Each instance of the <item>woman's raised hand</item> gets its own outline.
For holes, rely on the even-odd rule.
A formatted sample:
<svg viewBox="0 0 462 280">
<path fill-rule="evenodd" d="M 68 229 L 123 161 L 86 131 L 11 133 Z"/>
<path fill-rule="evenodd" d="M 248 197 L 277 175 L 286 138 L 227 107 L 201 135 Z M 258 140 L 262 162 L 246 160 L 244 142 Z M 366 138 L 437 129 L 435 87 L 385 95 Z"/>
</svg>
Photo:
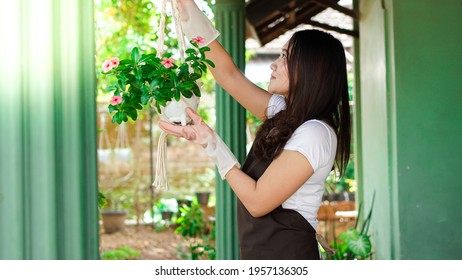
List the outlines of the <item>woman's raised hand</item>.
<svg viewBox="0 0 462 280">
<path fill-rule="evenodd" d="M 199 36 L 205 39 L 200 44 L 201 47 L 206 46 L 216 39 L 220 34 L 215 28 L 211 22 L 198 7 L 193 0 L 175 0 L 177 1 L 180 14 L 180 23 L 184 33 L 189 41 Z"/>
</svg>

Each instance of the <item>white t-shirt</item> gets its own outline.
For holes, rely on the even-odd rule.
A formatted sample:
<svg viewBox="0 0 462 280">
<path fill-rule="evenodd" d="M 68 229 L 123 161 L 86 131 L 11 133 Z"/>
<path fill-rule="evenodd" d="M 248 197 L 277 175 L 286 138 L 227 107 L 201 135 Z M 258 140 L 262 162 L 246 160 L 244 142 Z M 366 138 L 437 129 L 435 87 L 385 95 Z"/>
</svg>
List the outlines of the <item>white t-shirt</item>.
<svg viewBox="0 0 462 280">
<path fill-rule="evenodd" d="M 306 157 L 315 172 L 299 189 L 282 204 L 282 208 L 292 209 L 300 213 L 312 226 L 315 230 L 317 227 L 317 214 L 322 201 L 322 196 L 324 192 L 325 184 L 326 179 L 332 169 L 335 159 L 337 144 L 337 139 L 335 131 L 328 125 L 325 122 L 313 119 L 305 122 L 296 129 L 293 134 L 284 147 L 285 150 L 297 151 Z M 268 118 L 272 118 L 277 113 L 286 108 L 285 98 L 279 95 L 273 94 L 268 105 Z"/>
</svg>

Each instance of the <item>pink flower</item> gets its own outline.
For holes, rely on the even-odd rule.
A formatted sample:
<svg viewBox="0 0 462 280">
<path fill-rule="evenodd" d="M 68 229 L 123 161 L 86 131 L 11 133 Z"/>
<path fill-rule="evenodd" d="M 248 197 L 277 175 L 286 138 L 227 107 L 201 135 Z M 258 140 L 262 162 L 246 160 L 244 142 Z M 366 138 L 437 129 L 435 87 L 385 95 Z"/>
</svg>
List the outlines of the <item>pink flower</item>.
<svg viewBox="0 0 462 280">
<path fill-rule="evenodd" d="M 119 58 L 115 57 L 114 57 L 110 59 L 111 65 L 111 69 L 116 67 L 119 66 L 120 62 Z"/>
<path fill-rule="evenodd" d="M 110 60 L 105 60 L 102 66 L 103 73 L 104 71 L 105 73 L 111 70 L 112 68 L 112 64 Z"/>
<path fill-rule="evenodd" d="M 163 58 L 163 61 L 160 63 L 163 65 L 167 68 L 169 68 L 173 66 L 174 66 L 174 59 L 172 58 Z"/>
<path fill-rule="evenodd" d="M 122 101 L 122 97 L 120 96 L 113 96 L 110 101 L 110 104 L 114 106 L 120 104 Z"/>
<path fill-rule="evenodd" d="M 192 41 L 198 44 L 202 44 L 205 43 L 205 38 L 201 37 L 202 36 L 198 36 L 194 38 L 193 37 Z"/>
</svg>

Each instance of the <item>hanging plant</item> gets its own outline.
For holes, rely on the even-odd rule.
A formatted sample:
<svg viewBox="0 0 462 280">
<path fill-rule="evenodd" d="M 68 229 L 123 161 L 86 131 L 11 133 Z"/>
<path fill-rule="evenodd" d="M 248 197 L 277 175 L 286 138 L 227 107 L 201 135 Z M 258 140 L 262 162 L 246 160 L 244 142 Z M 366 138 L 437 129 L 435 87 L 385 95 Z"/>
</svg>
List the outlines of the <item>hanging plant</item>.
<svg viewBox="0 0 462 280">
<path fill-rule="evenodd" d="M 106 89 L 114 92 L 108 107 L 109 112 L 114 114 L 111 122 L 120 124 L 129 120 L 127 119 L 137 120 L 139 110 L 143 109 L 143 105 L 150 105 L 154 106 L 159 114 L 165 113 L 164 110 L 168 110 L 169 102 L 174 101 L 179 102 L 183 97 L 187 100 L 196 97 L 200 97 L 201 93 L 197 82 L 207 70 L 206 64 L 215 67 L 214 63 L 206 58 L 205 52 L 210 50 L 208 46 L 202 47 L 199 46 L 205 39 L 199 36 L 190 41 L 191 47 L 185 50 L 186 56 L 183 62 L 172 58 L 173 54 L 169 52 L 162 55 L 158 56 L 156 51 L 148 54 L 141 54 L 137 47 L 133 48 L 129 59 L 120 60 L 116 57 L 105 61 L 102 66 L 103 72 L 107 75 L 114 75 L 117 81 Z M 180 122 L 184 125 L 183 121 L 178 117 L 171 117 L 166 117 L 173 122 Z M 180 113 L 184 115 L 184 108 L 182 108 Z M 179 111 L 174 108 L 170 111 Z"/>
</svg>

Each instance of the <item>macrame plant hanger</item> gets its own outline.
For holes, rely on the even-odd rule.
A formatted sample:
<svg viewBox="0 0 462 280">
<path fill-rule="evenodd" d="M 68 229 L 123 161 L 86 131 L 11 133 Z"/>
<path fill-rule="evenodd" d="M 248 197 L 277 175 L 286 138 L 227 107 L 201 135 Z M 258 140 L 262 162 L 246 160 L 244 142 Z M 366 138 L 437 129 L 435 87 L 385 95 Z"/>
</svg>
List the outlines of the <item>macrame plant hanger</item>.
<svg viewBox="0 0 462 280">
<path fill-rule="evenodd" d="M 97 152 L 98 156 L 98 160 L 101 162 L 107 163 L 111 158 L 113 151 L 111 148 L 111 144 L 106 129 L 106 125 L 107 113 L 103 112 L 105 113 L 99 113 L 100 115 L 100 123 L 98 147 Z"/>
<path fill-rule="evenodd" d="M 176 34 L 178 38 L 178 43 L 179 53 L 183 64 L 185 60 L 184 53 L 186 48 L 185 37 L 182 29 L 180 23 L 178 5 L 176 0 L 162 0 L 161 9 L 161 15 L 159 29 L 159 33 L 157 44 L 157 57 L 161 58 L 164 52 L 165 28 L 166 10 L 166 6 L 167 2 L 171 3 L 172 18 L 175 28 Z M 166 157 L 167 141 L 166 142 L 167 133 L 162 132 L 159 137 L 157 152 L 155 179 L 152 185 L 157 189 L 161 189 L 168 190 L 169 188 L 168 180 L 167 175 Z"/>
<path fill-rule="evenodd" d="M 131 155 L 131 150 L 128 137 L 126 123 L 125 124 L 124 122 L 119 125 L 117 133 L 116 145 L 115 146 L 115 151 L 117 158 L 120 162 L 124 162 L 128 161 L 128 160 Z"/>
</svg>

